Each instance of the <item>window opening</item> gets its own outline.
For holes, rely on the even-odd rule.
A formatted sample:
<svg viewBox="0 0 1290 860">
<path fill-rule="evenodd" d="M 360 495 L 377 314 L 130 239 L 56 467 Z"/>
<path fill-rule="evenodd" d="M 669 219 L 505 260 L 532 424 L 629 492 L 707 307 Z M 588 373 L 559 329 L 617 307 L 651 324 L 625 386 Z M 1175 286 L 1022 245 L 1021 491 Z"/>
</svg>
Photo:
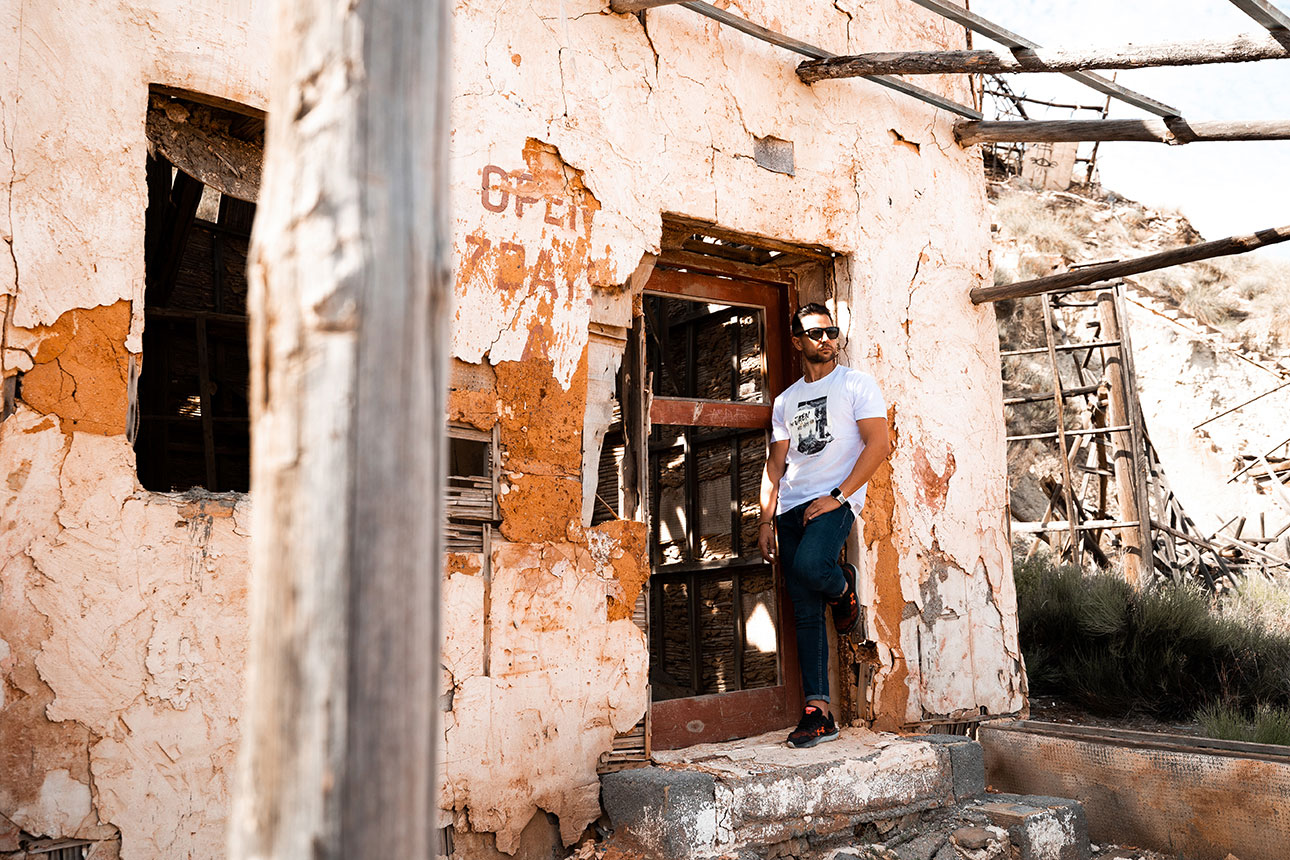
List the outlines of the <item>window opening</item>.
<svg viewBox="0 0 1290 860">
<path fill-rule="evenodd" d="M 173 164 L 164 152 L 181 150 L 187 124 L 207 142 L 212 130 L 244 147 L 262 147 L 264 120 L 154 94 L 149 116 L 158 111 L 186 119 L 162 144 L 151 146 L 146 166 L 148 197 L 145 232 L 145 281 L 143 350 L 137 397 L 138 428 L 134 439 L 140 483 L 147 489 L 161 492 L 199 487 L 212 491 L 247 491 L 250 477 L 249 366 L 246 308 L 246 264 L 256 205 L 208 185 Z"/>
<path fill-rule="evenodd" d="M 626 461 L 628 455 L 627 434 L 625 430 L 622 405 L 624 401 L 627 370 L 624 361 L 616 376 L 616 393 L 612 407 L 610 424 L 603 439 L 598 465 L 597 486 L 591 521 L 592 526 L 626 517 L 627 502 L 624 497 Z"/>
<path fill-rule="evenodd" d="M 445 545 L 448 552 L 488 553 L 490 547 L 491 527 L 499 520 L 497 444 L 496 430 L 487 432 L 463 425 L 451 424 L 448 429 L 448 471 L 445 506 L 446 520 Z"/>
</svg>

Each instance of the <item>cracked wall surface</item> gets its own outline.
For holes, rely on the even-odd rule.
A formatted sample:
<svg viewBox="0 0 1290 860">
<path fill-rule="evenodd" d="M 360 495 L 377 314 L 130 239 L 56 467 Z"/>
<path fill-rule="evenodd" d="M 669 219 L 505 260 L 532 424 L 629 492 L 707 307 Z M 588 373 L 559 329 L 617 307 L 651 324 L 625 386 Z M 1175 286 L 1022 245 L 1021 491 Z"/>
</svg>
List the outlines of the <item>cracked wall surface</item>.
<svg viewBox="0 0 1290 860">
<path fill-rule="evenodd" d="M 245 657 L 246 497 L 146 493 L 135 480 L 135 456 L 127 437 L 132 380 L 142 363 L 146 138 L 143 121 L 150 83 L 189 89 L 264 108 L 270 4 L 256 0 L 205 0 L 179 5 L 151 1 L 84 0 L 73 2 L 4 4 L 0 17 L 0 303 L 5 313 L 0 368 L 6 378 L 17 377 L 15 411 L 0 424 L 0 473 L 4 478 L 0 562 L 0 853 L 18 850 L 24 838 L 93 839 L 90 856 L 140 858 L 209 858 L 222 856 Z"/>
<path fill-rule="evenodd" d="M 569 844 L 599 815 L 597 760 L 646 710 L 647 647 L 630 615 L 648 575 L 645 524 L 621 521 L 588 527 L 588 482 L 610 413 L 605 401 L 668 212 L 751 235 L 831 248 L 839 254 L 828 296 L 848 334 L 846 361 L 876 375 L 890 404 L 897 453 L 873 482 L 861 545 L 866 597 L 878 641 L 877 714 L 886 727 L 938 717 L 1016 711 L 1023 701 L 1005 530 L 1003 431 L 992 314 L 969 304 L 967 292 L 990 276 L 980 157 L 955 145 L 950 115 L 862 80 L 800 84 L 793 56 L 677 7 L 615 16 L 602 0 L 542 4 L 465 0 L 455 3 L 452 118 L 452 242 L 457 272 L 450 419 L 499 434 L 501 514 L 489 552 L 450 554 L 444 578 L 444 743 L 441 805 L 458 827 L 490 834 L 491 850 L 517 851 L 525 834 L 554 827 Z M 219 857 L 222 849 L 244 656 L 247 497 L 146 493 L 137 484 L 127 433 L 130 377 L 142 365 L 145 118 L 149 84 L 172 85 L 264 109 L 270 27 L 266 0 L 197 0 L 181 9 L 155 0 L 9 4 L 0 14 L 0 294 L 4 299 L 3 374 L 21 374 L 17 411 L 0 425 L 5 500 L 0 611 L 0 739 L 5 740 L 0 812 L 28 834 L 120 840 L 123 858 Z M 741 0 L 736 13 L 837 53 L 963 46 L 963 31 L 905 2 Z M 765 171 L 754 162 L 754 140 L 768 136 L 793 143 L 795 176 Z M 971 96 L 960 81 L 932 77 L 921 83 L 965 103 Z"/>
<path fill-rule="evenodd" d="M 1024 702 L 1004 508 L 1004 441 L 992 313 L 969 305 L 967 292 L 990 278 L 989 241 L 979 154 L 956 147 L 950 115 L 863 81 L 833 81 L 807 88 L 795 80 L 793 57 L 679 8 L 656 8 L 639 17 L 608 14 L 598 2 L 571 3 L 546 12 L 499 0 L 457 4 L 458 36 L 479 49 L 459 56 L 453 113 L 455 234 L 489 269 L 462 265 L 454 356 L 464 361 L 497 364 L 544 354 L 558 385 L 581 391 L 598 347 L 586 323 L 630 324 L 626 302 L 606 295 L 611 285 L 626 284 L 642 257 L 658 252 L 662 212 L 712 221 L 729 230 L 831 248 L 841 255 L 830 296 L 849 335 L 845 361 L 875 373 L 891 403 L 896 452 L 872 486 L 860 554 L 867 570 L 866 597 L 878 641 L 874 705 L 883 728 L 1017 712 Z M 739 15 L 835 52 L 963 47 L 964 32 L 936 16 L 898 3 L 789 4 L 775 0 L 749 0 L 730 7 Z M 754 140 L 769 136 L 794 142 L 795 176 L 772 173 L 755 166 Z M 537 494 L 573 504 L 552 473 L 518 478 L 513 511 Z M 558 155 L 566 202 L 553 202 L 557 181 L 539 192 L 534 153 Z M 920 83 L 961 102 L 972 101 L 964 81 L 931 76 Z M 534 326 L 547 295 L 558 295 L 554 321 Z M 589 218 L 559 221 L 582 200 L 596 201 Z M 543 250 L 550 248 L 557 278 L 544 267 Z"/>
</svg>

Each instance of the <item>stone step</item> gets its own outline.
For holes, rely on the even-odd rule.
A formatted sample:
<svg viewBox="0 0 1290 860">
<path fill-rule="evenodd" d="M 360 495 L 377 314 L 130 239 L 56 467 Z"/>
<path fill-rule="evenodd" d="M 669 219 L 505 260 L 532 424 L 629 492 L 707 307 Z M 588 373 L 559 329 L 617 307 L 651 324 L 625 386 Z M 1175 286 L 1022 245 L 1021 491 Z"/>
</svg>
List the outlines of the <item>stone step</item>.
<svg viewBox="0 0 1290 860">
<path fill-rule="evenodd" d="M 785 746 L 783 731 L 744 740 L 655 753 L 653 766 L 607 774 L 602 779 L 602 801 L 613 831 L 610 842 L 628 856 L 680 860 L 796 858 L 810 860 L 1087 860 L 1089 848 L 1084 812 L 1077 802 L 1053 798 L 985 793 L 982 747 L 966 737 L 942 735 L 899 736 L 845 728 L 837 740 L 803 751 Z"/>
<path fill-rule="evenodd" d="M 984 792 L 983 754 L 979 745 L 964 737 L 931 735 L 904 737 L 845 728 L 838 739 L 804 751 L 786 747 L 783 731 L 734 742 L 703 745 L 672 752 L 655 752 L 653 766 L 607 774 L 602 779 L 602 800 L 617 842 L 648 857 L 688 860 L 733 855 L 773 857 L 777 846 L 799 843 L 815 847 L 854 841 L 854 833 L 866 823 L 895 821 L 928 810 L 951 807 Z"/>
<path fill-rule="evenodd" d="M 874 839 L 871 833 L 858 832 L 856 843 L 819 852 L 801 851 L 797 856 L 803 860 L 944 860 L 1088 860 L 1090 851 L 1083 810 L 1077 802 L 1058 798 L 990 794 L 946 809 L 934 810 L 899 821 L 887 832 Z"/>
</svg>

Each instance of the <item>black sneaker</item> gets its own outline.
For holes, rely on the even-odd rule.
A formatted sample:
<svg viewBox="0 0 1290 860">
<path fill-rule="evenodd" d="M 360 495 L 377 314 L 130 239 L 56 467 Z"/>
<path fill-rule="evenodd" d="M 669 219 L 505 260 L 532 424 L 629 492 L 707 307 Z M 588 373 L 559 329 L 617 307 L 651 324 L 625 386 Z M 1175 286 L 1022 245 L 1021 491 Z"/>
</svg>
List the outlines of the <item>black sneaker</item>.
<svg viewBox="0 0 1290 860">
<path fill-rule="evenodd" d="M 856 591 L 857 571 L 852 564 L 843 564 L 842 568 L 847 584 L 846 590 L 841 596 L 830 602 L 835 628 L 838 635 L 847 635 L 855 629 L 860 616 L 860 608 Z"/>
<path fill-rule="evenodd" d="M 797 727 L 788 737 L 787 742 L 789 746 L 797 748 L 808 748 L 822 742 L 830 741 L 838 737 L 839 731 L 832 716 L 814 706 L 807 706 Z"/>
</svg>

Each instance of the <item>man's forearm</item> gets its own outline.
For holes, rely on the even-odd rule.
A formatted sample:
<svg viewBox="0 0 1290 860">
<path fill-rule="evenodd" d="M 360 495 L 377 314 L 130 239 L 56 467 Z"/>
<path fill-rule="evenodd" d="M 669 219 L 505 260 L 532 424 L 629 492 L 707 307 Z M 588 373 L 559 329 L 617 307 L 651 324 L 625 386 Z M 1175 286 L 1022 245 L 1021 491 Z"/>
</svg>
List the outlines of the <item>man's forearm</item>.
<svg viewBox="0 0 1290 860">
<path fill-rule="evenodd" d="M 760 523 L 767 523 L 772 521 L 777 505 L 779 482 L 779 476 L 772 476 L 769 462 L 763 472 L 760 493 Z"/>
<path fill-rule="evenodd" d="M 855 493 L 869 481 L 877 470 L 890 454 L 890 445 L 885 443 L 866 446 L 857 459 L 853 469 L 840 485 L 843 494 L 849 496 Z"/>
</svg>

